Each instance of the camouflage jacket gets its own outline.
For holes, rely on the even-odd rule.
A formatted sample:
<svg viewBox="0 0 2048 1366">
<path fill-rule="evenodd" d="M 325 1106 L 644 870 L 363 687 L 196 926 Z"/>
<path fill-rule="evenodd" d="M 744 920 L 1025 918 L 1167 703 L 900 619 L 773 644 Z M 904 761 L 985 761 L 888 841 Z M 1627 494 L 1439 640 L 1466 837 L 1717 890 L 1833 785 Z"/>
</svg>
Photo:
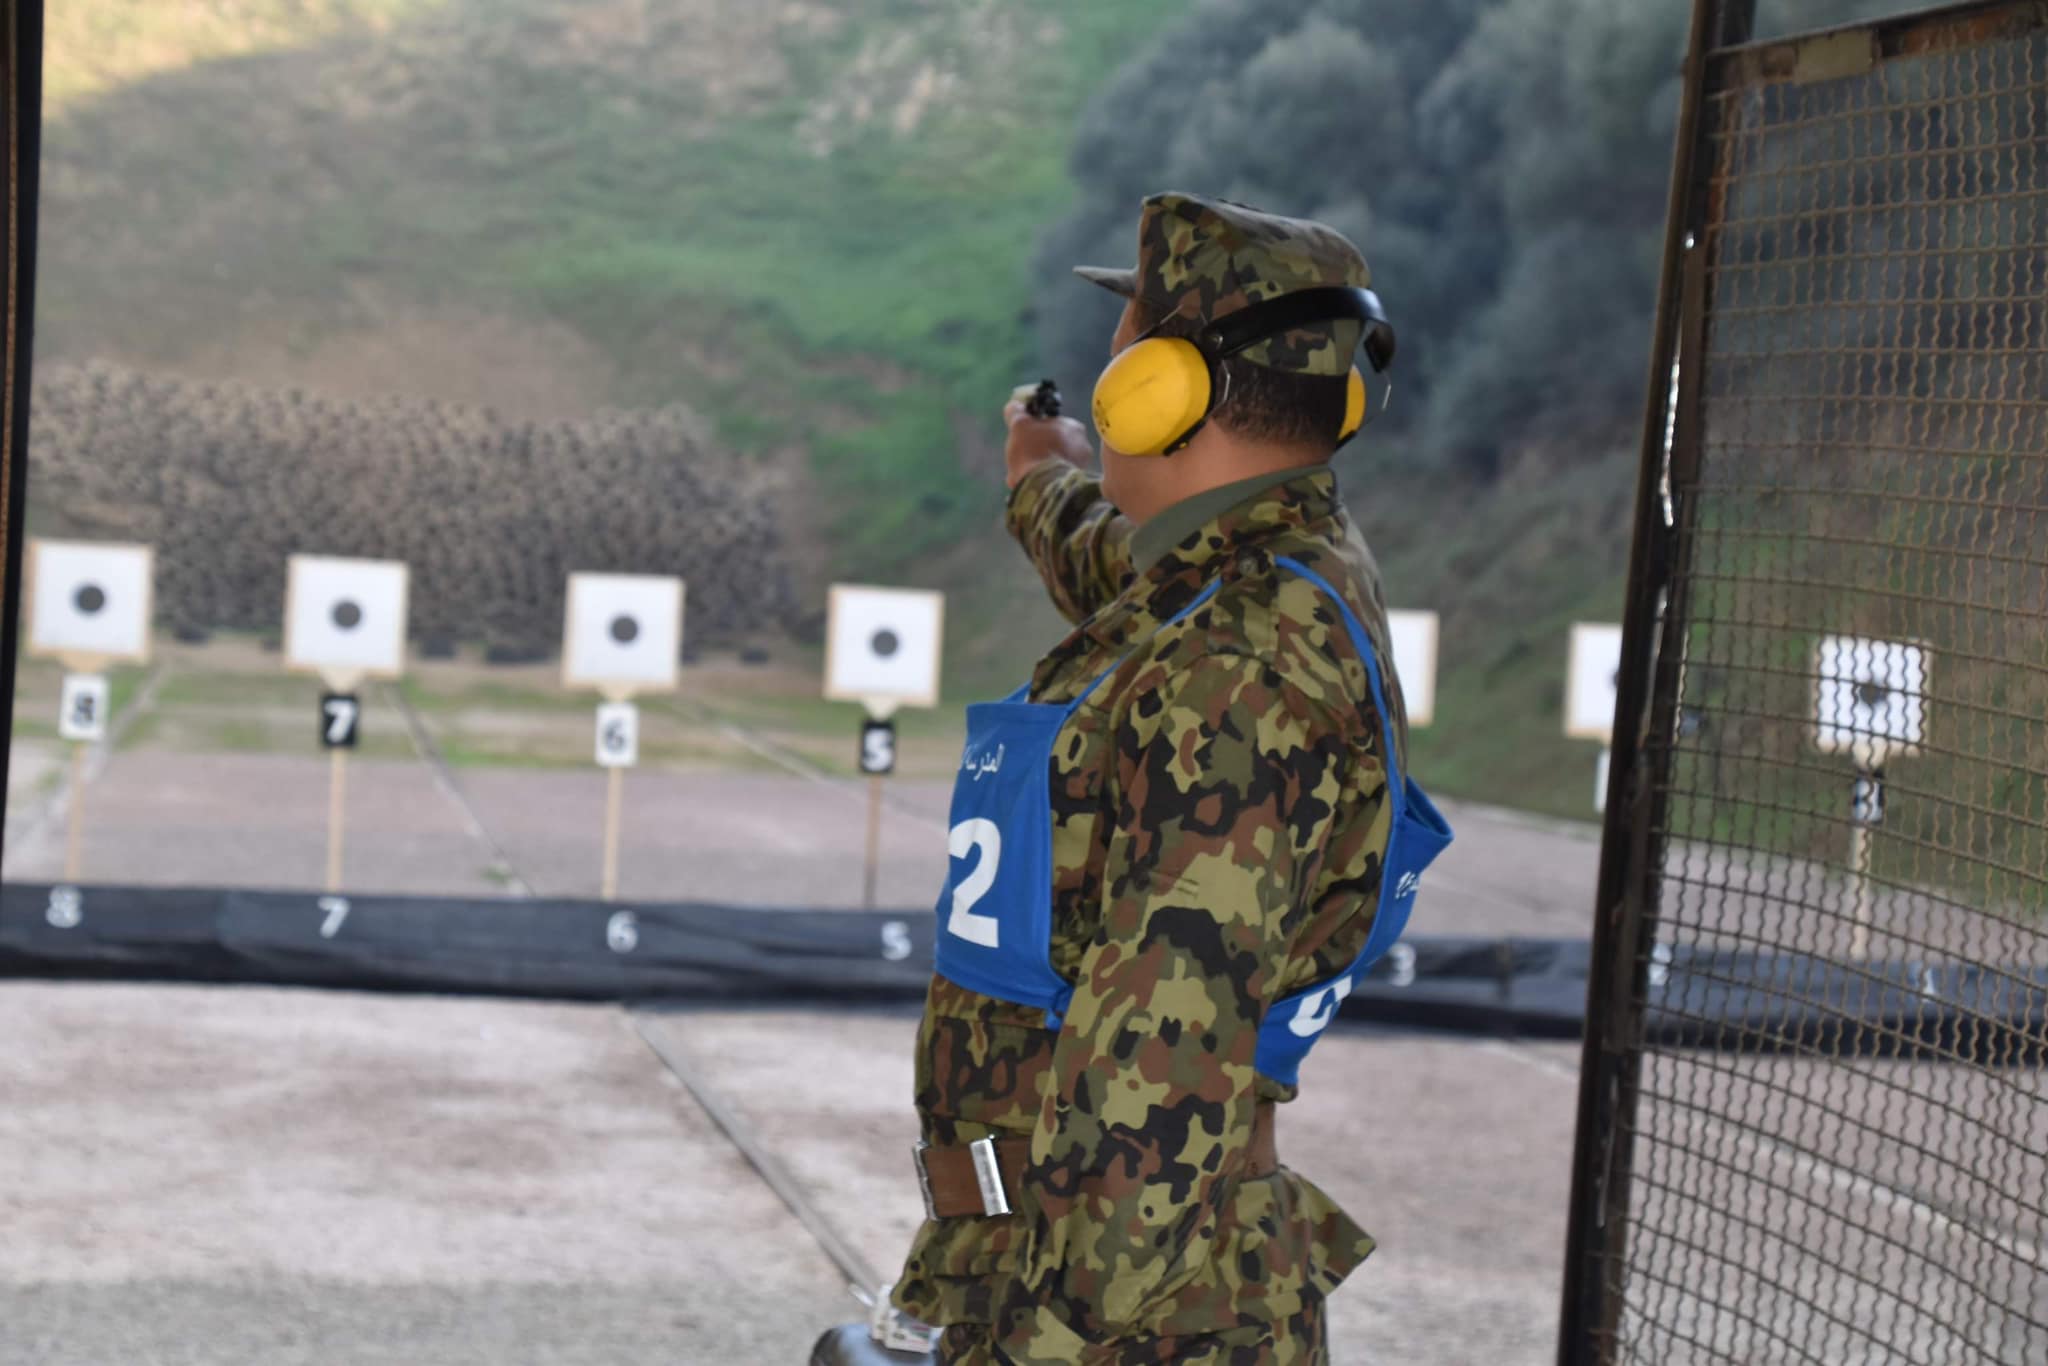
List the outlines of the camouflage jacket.
<svg viewBox="0 0 2048 1366">
<path fill-rule="evenodd" d="M 1253 1073 L 1256 1033 L 1266 1004 L 1348 967 L 1370 932 L 1390 819 L 1380 728 L 1366 673 L 1330 600 L 1274 563 L 1282 554 L 1302 561 L 1339 587 L 1390 662 L 1377 569 L 1324 471 L 1290 479 L 1211 521 L 1139 575 L 1130 560 L 1131 524 L 1104 499 L 1095 479 L 1058 461 L 1023 478 L 1011 495 L 1008 522 L 1074 629 L 1033 671 L 1032 701 L 1068 702 L 1120 659 L 1124 662 L 1069 721 L 1052 772 L 1055 968 L 1077 985 L 1062 1031 L 1047 1032 L 1039 1009 L 995 1001 L 935 977 L 916 1046 L 916 1101 L 927 1140 L 952 1145 L 992 1135 L 1030 1135 L 1028 1186 L 1013 1217 L 926 1222 L 895 1290 L 898 1306 L 932 1324 L 986 1324 L 987 1359 L 1020 1363 L 1158 1360 L 1160 1349 L 1300 1317 L 1368 1255 L 1373 1241 L 1317 1187 L 1288 1169 L 1258 1180 L 1240 1177 L 1258 1100 L 1291 1100 L 1293 1092 Z M 1178 625 L 1160 628 L 1215 578 L 1219 595 Z M 1402 706 L 1389 668 L 1389 707 Z"/>
</svg>

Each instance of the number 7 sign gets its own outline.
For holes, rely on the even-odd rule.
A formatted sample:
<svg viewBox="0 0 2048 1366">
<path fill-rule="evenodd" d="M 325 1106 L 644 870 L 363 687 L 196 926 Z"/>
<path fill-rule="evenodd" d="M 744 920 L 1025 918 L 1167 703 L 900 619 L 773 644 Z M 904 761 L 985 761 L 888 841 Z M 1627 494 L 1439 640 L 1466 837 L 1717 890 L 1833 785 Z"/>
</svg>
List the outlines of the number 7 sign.
<svg viewBox="0 0 2048 1366">
<path fill-rule="evenodd" d="M 323 747 L 328 749 L 355 748 L 358 740 L 360 707 L 357 695 L 344 693 L 327 693 L 321 697 L 321 738 Z"/>
</svg>

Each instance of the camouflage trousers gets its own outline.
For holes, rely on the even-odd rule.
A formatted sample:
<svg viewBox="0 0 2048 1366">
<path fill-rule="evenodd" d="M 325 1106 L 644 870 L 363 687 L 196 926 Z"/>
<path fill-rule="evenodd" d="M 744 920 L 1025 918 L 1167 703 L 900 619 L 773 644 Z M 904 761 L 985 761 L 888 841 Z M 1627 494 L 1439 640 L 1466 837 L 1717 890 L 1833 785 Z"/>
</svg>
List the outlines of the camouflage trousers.
<svg viewBox="0 0 2048 1366">
<path fill-rule="evenodd" d="M 1162 1363 L 1177 1363 L 1181 1366 L 1329 1366 L 1325 1304 L 1318 1298 L 1309 1302 L 1301 1312 L 1279 1322 L 1249 1325 L 1219 1333 L 1128 1341 L 1104 1346 L 1098 1355 L 1091 1354 L 1081 1366 L 1158 1366 Z M 934 1355 L 943 1366 L 1003 1366 L 1007 1359 L 994 1349 L 990 1328 L 984 1325 L 959 1325 L 946 1328 Z"/>
</svg>

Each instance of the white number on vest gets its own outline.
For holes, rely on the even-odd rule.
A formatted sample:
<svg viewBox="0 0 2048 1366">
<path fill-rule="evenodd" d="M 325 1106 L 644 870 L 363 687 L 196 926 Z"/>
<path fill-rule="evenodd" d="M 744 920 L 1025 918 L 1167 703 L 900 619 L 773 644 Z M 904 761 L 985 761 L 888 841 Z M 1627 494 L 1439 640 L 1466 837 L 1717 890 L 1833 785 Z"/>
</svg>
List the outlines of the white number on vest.
<svg viewBox="0 0 2048 1366">
<path fill-rule="evenodd" d="M 1303 1001 L 1287 1027 L 1298 1037 L 1311 1038 L 1323 1031 L 1335 1017 L 1340 1006 L 1352 991 L 1353 984 L 1348 975 L 1318 994 Z"/>
<path fill-rule="evenodd" d="M 979 851 L 979 858 L 970 874 L 955 886 L 947 928 L 950 933 L 985 948 L 996 949 L 999 941 L 999 922 L 996 916 L 975 913 L 972 908 L 994 886 L 1001 850 L 1001 832 L 994 822 L 983 817 L 962 822 L 950 831 L 948 848 L 951 858 L 965 859 Z"/>
</svg>

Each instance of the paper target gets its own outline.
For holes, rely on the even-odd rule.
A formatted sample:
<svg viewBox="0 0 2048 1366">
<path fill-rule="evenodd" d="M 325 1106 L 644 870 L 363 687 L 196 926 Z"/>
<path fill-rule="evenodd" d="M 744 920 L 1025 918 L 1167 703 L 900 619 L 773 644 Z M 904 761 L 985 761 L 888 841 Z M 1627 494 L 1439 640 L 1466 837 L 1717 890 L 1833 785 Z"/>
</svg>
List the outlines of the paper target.
<svg viewBox="0 0 2048 1366">
<path fill-rule="evenodd" d="M 1569 737 L 1610 742 L 1618 699 L 1618 678 L 1622 653 L 1622 627 L 1610 624 L 1576 623 L 1572 629 L 1565 701 L 1565 734 Z"/>
<path fill-rule="evenodd" d="M 36 540 L 31 541 L 28 567 L 30 624 L 29 653 L 42 656 L 65 656 L 96 661 L 143 661 L 148 657 L 152 601 L 152 549 L 132 544 Z"/>
<path fill-rule="evenodd" d="M 1929 652 L 1924 645 L 1835 636 L 1819 640 L 1815 658 L 1815 747 L 1825 752 L 1850 754 L 1863 769 L 1879 769 L 1890 756 L 1916 753 L 1923 741 Z"/>
<path fill-rule="evenodd" d="M 565 686 L 594 688 L 612 694 L 673 689 L 676 685 L 681 648 L 685 594 L 684 581 L 672 576 L 576 573 L 569 576 L 563 653 Z"/>
<path fill-rule="evenodd" d="M 842 585 L 830 588 L 825 695 L 828 699 L 930 707 L 938 701 L 944 595 L 934 592 Z"/>
<path fill-rule="evenodd" d="M 402 562 L 295 555 L 289 559 L 285 651 L 287 668 L 324 674 L 343 691 L 350 680 L 368 677 L 397 678 L 403 669 L 409 578 L 407 566 Z"/>
<path fill-rule="evenodd" d="M 1438 613 L 1426 611 L 1388 611 L 1387 622 L 1394 661 L 1406 706 L 1407 722 L 1411 729 L 1429 726 L 1433 719 L 1439 628 Z"/>
</svg>

